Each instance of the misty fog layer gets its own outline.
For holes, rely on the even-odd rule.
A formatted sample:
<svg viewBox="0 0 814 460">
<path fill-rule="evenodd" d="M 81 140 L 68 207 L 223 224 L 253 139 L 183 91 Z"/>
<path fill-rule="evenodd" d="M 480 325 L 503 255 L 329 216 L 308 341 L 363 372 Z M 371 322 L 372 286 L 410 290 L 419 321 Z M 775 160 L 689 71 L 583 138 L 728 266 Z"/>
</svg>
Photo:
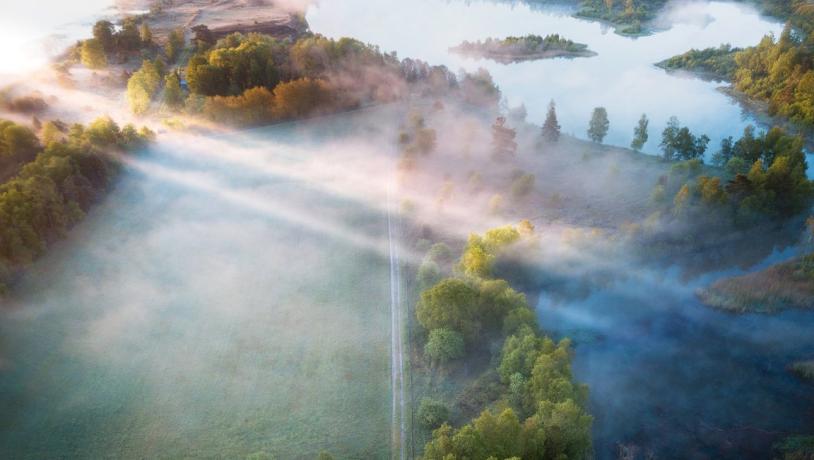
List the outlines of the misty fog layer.
<svg viewBox="0 0 814 460">
<path fill-rule="evenodd" d="M 626 270 L 620 280 L 589 292 L 582 298 L 562 301 L 542 293 L 538 306 L 541 322 L 558 336 L 571 337 L 576 343 L 575 373 L 591 387 L 592 412 L 595 417 L 595 442 L 598 458 L 613 458 L 619 444 L 640 447 L 640 454 L 655 452 L 657 458 L 762 458 L 778 436 L 811 431 L 814 427 L 810 409 L 814 403 L 811 387 L 789 373 L 787 365 L 810 355 L 814 342 L 811 330 L 814 318 L 807 312 L 791 311 L 776 315 L 738 315 L 712 310 L 698 301 L 693 292 L 720 277 L 741 273 L 736 268 L 686 281 L 681 281 L 676 269 L 661 273 L 648 270 Z M 750 271 L 760 269 L 793 256 L 794 250 L 776 253 Z"/>
<path fill-rule="evenodd" d="M 711 138 L 710 150 L 716 150 L 721 139 L 727 136 L 740 137 L 745 126 L 757 122 L 732 99 L 716 89 L 723 84 L 669 74 L 652 65 L 693 48 L 717 47 L 724 42 L 743 47 L 755 45 L 767 33 L 779 34 L 783 24 L 760 16 L 753 8 L 728 2 L 677 2 L 661 21 L 671 29 L 635 39 L 621 36 L 599 23 L 572 18 L 570 10 L 551 6 L 533 8 L 521 2 L 419 0 L 408 2 L 393 0 L 373 2 L 349 0 L 322 2 L 310 8 L 307 19 L 313 30 L 331 37 L 351 36 L 378 45 L 385 51 L 396 51 L 401 58 L 410 57 L 448 66 L 451 70 L 487 68 L 511 106 L 525 104 L 531 122 L 542 124 L 550 100 L 555 99 L 563 131 L 585 139 L 591 112 L 597 105 L 607 108 L 611 126 L 605 143 L 627 147 L 630 143 L 635 125 L 643 112 L 649 116 L 651 133 L 660 133 L 673 114 L 694 132 L 705 133 Z M 447 50 L 463 42 L 530 34 L 545 35 L 555 33 L 584 45 L 599 54 L 593 58 L 539 60 L 505 65 L 491 61 L 465 58 Z M 659 137 L 652 135 L 643 150 L 648 153 L 659 154 Z"/>
<path fill-rule="evenodd" d="M 0 380 L 0 458 L 212 457 L 239 458 L 260 450 L 286 458 L 315 456 L 323 448 L 342 456 L 381 457 L 389 451 L 390 280 L 387 253 L 387 190 L 392 157 L 386 148 L 373 149 L 354 140 L 379 134 L 353 127 L 353 117 L 216 136 L 169 135 L 150 150 L 130 157 L 118 187 L 65 242 L 36 264 L 21 283 L 0 321 L 2 376 Z M 347 172 L 352 169 L 370 179 L 362 181 Z"/>
</svg>

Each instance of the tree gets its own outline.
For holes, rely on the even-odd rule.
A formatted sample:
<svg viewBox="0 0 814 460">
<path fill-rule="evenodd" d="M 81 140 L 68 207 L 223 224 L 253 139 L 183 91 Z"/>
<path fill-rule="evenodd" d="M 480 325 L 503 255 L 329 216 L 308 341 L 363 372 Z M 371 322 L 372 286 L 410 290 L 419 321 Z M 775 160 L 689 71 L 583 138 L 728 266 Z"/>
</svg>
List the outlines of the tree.
<svg viewBox="0 0 814 460">
<path fill-rule="evenodd" d="M 647 142 L 649 137 L 648 131 L 649 121 L 646 114 L 642 114 L 637 126 L 635 127 L 634 132 L 634 137 L 631 143 L 631 148 L 636 151 L 640 151 Z"/>
<path fill-rule="evenodd" d="M 417 414 L 419 422 L 426 428 L 434 429 L 447 422 L 449 417 L 449 410 L 443 403 L 437 400 L 429 398 L 422 398 Z"/>
<path fill-rule="evenodd" d="M 183 104 L 184 100 L 179 78 L 176 72 L 170 72 L 165 78 L 165 83 L 163 100 L 165 105 L 171 108 L 178 108 Z"/>
<path fill-rule="evenodd" d="M 146 21 L 141 23 L 140 30 L 140 36 L 141 42 L 143 46 L 152 46 L 153 36 L 152 32 Z"/>
<path fill-rule="evenodd" d="M 609 123 L 607 111 L 604 107 L 598 107 L 594 109 L 587 133 L 589 138 L 594 142 L 601 143 L 607 134 L 609 129 Z"/>
<path fill-rule="evenodd" d="M 333 93 L 327 83 L 322 80 L 314 80 L 307 77 L 278 84 L 274 89 L 274 111 L 277 119 L 291 119 L 307 117 L 321 111 L 330 111 L 334 103 Z"/>
<path fill-rule="evenodd" d="M 93 38 L 103 47 L 104 51 L 109 52 L 114 50 L 115 46 L 114 28 L 112 22 L 105 20 L 100 20 L 95 23 L 93 27 Z"/>
<path fill-rule="evenodd" d="M 556 142 L 559 140 L 561 127 L 558 122 L 556 111 L 556 106 L 554 100 L 551 100 L 548 107 L 547 115 L 542 128 L 543 137 L 546 142 Z"/>
<path fill-rule="evenodd" d="M 185 39 L 183 29 L 178 28 L 173 30 L 169 33 L 167 42 L 165 46 L 165 53 L 167 57 L 170 62 L 175 62 L 180 52 L 183 48 Z"/>
<path fill-rule="evenodd" d="M 677 117 L 671 117 L 666 128 L 663 132 L 661 145 L 665 160 L 672 160 L 676 159 L 689 160 L 703 157 L 710 140 L 708 136 L 702 135 L 699 137 L 694 136 L 687 127 L 680 127 Z"/>
<path fill-rule="evenodd" d="M 36 135 L 26 127 L 12 123 L 5 124 L 0 124 L 0 151 L 3 155 L 16 156 L 33 156 L 38 149 L 39 145 Z"/>
<path fill-rule="evenodd" d="M 122 24 L 122 28 L 116 35 L 116 42 L 119 49 L 123 51 L 137 51 L 141 46 L 141 35 L 135 19 L 133 18 L 126 18 Z"/>
<path fill-rule="evenodd" d="M 154 63 L 146 59 L 139 70 L 134 73 L 128 81 L 126 97 L 134 114 L 140 115 L 146 113 L 150 106 L 152 99 L 159 87 L 161 79 L 158 71 Z"/>
<path fill-rule="evenodd" d="M 460 358 L 464 355 L 464 340 L 462 335 L 456 331 L 444 328 L 438 328 L 430 331 L 429 338 L 425 346 L 425 354 L 431 363 L 444 364 L 450 361 Z"/>
<path fill-rule="evenodd" d="M 102 69 L 108 66 L 107 59 L 102 44 L 96 39 L 88 39 L 83 42 L 80 52 L 82 64 L 91 69 Z"/>
<path fill-rule="evenodd" d="M 516 132 L 515 130 L 507 127 L 505 118 L 501 116 L 497 118 L 492 127 L 492 145 L 493 157 L 498 158 L 503 158 L 512 156 L 515 154 L 517 147 L 517 143 L 515 142 Z"/>
<path fill-rule="evenodd" d="M 416 315 L 419 322 L 424 328 L 430 331 L 435 329 L 444 328 L 457 331 L 463 334 L 466 339 L 473 338 L 477 333 L 477 328 L 474 313 L 477 306 L 477 291 L 464 281 L 450 278 L 441 281 L 433 287 L 421 293 L 421 297 L 416 310 Z"/>
<path fill-rule="evenodd" d="M 663 158 L 668 161 L 673 160 L 676 156 L 676 141 L 680 128 L 680 123 L 677 117 L 673 116 L 669 120 L 662 134 L 662 141 L 660 145 L 663 151 Z"/>
</svg>

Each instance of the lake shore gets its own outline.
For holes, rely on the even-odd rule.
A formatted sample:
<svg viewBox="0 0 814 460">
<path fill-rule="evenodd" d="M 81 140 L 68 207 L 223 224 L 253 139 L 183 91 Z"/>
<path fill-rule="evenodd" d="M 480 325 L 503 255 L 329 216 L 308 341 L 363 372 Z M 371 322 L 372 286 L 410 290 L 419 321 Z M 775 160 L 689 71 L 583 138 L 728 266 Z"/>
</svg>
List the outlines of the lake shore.
<svg viewBox="0 0 814 460">
<path fill-rule="evenodd" d="M 762 271 L 741 276 L 726 278 L 718 281 L 709 287 L 698 291 L 697 296 L 705 305 L 734 313 L 773 313 L 788 309 L 814 309 L 814 278 L 810 267 L 812 255 L 775 265 Z"/>
</svg>

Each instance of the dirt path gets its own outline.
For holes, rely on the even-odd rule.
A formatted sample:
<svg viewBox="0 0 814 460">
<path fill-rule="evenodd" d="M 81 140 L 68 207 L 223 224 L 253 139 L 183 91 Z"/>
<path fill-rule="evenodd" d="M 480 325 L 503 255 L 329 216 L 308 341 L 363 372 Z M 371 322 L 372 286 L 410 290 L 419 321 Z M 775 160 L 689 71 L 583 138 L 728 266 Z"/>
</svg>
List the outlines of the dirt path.
<svg viewBox="0 0 814 460">
<path fill-rule="evenodd" d="M 406 443 L 405 389 L 402 326 L 402 303 L 400 265 L 398 249 L 398 238 L 397 217 L 393 218 L 391 193 L 388 189 L 387 218 L 390 260 L 391 322 L 391 376 L 392 398 L 392 427 L 393 451 L 391 458 L 406 459 Z"/>
</svg>

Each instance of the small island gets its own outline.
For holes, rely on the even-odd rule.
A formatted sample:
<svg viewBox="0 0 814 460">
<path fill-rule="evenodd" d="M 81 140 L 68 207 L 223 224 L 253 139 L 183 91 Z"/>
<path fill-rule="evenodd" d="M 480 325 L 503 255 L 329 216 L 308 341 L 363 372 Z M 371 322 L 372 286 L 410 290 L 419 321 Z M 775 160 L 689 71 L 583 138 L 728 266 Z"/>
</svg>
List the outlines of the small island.
<svg viewBox="0 0 814 460">
<path fill-rule="evenodd" d="M 814 307 L 814 253 L 791 261 L 775 265 L 762 271 L 741 276 L 722 279 L 705 289 L 699 290 L 698 295 L 702 302 L 712 307 L 739 313 L 772 313 L 782 310 L 794 308 L 806 309 Z"/>
<path fill-rule="evenodd" d="M 814 383 L 814 359 L 811 360 L 795 362 L 788 368 L 792 373 L 803 380 L 808 381 Z"/>
<path fill-rule="evenodd" d="M 591 57 L 597 54 L 589 50 L 587 45 L 574 42 L 563 37 L 558 34 L 551 34 L 544 37 L 531 34 L 523 37 L 517 37 L 511 36 L 501 40 L 489 38 L 484 41 L 471 42 L 465 41 L 461 44 L 449 50 L 453 52 L 472 57 L 490 59 L 500 63 L 506 64 L 524 61 L 564 57 L 570 58 L 577 57 Z"/>
<path fill-rule="evenodd" d="M 655 65 L 668 71 L 684 71 L 689 72 L 703 79 L 718 81 L 731 81 L 737 69 L 737 64 L 734 56 L 743 49 L 724 44 L 716 48 L 699 49 L 693 49 L 660 62 Z"/>
</svg>

